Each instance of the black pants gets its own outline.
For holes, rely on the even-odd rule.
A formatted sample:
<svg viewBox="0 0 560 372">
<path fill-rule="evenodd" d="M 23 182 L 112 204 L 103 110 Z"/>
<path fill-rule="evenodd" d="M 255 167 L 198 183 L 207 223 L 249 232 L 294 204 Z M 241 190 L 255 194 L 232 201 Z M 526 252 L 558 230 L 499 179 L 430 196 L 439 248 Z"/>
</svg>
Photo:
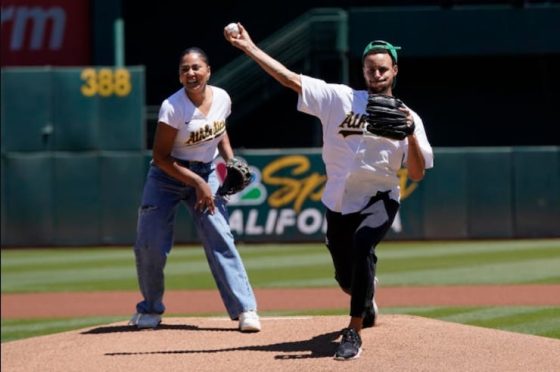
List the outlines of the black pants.
<svg viewBox="0 0 560 372">
<path fill-rule="evenodd" d="M 390 199 L 387 192 L 379 192 L 371 198 L 366 207 L 358 212 L 344 215 L 327 209 L 326 214 L 327 226 L 326 243 L 332 258 L 335 270 L 335 278 L 342 289 L 351 293 L 350 316 L 362 317 L 366 310 L 371 307 L 374 294 L 373 280 L 375 276 L 377 259 L 375 252 L 376 247 L 386 234 L 392 224 L 400 205 L 397 201 Z"/>
</svg>

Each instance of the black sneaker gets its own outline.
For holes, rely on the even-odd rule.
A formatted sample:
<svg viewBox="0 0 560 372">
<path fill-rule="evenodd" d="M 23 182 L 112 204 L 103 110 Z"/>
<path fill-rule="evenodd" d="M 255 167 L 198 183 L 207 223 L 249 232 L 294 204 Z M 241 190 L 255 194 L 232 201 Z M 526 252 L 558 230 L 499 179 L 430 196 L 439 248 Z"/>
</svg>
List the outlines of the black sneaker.
<svg viewBox="0 0 560 372">
<path fill-rule="evenodd" d="M 346 328 L 342 330 L 342 338 L 340 343 L 337 349 L 335 354 L 334 359 L 339 360 L 348 360 L 355 359 L 359 357 L 361 353 L 361 347 L 362 343 L 360 335 L 352 328 Z"/>
</svg>

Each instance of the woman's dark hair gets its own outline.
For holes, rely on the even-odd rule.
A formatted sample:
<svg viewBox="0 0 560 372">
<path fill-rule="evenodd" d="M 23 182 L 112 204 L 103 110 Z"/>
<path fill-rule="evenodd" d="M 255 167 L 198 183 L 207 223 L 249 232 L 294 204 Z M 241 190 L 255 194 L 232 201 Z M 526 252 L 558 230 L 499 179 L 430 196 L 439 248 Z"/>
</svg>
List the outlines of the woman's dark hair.
<svg viewBox="0 0 560 372">
<path fill-rule="evenodd" d="M 197 47 L 189 47 L 183 51 L 180 57 L 180 63 L 179 61 L 180 64 L 184 56 L 188 54 L 193 53 L 199 54 L 207 65 L 210 65 L 209 62 L 208 56 L 207 55 L 201 48 Z"/>
</svg>

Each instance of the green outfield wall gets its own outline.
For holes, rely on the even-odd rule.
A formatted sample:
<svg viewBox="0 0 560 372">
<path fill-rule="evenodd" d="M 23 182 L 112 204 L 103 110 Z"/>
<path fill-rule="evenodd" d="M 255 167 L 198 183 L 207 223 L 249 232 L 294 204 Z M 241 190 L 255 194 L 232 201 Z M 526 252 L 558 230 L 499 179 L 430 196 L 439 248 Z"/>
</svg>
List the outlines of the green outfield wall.
<svg viewBox="0 0 560 372">
<path fill-rule="evenodd" d="M 121 67 L 29 67 L 3 68 L 1 72 L 1 166 L 2 172 L 1 189 L 2 245 L 70 245 L 128 243 L 134 230 L 135 209 L 141 192 L 144 173 L 145 129 L 145 74 L 143 66 Z"/>
<path fill-rule="evenodd" d="M 132 244 L 135 237 L 137 211 L 151 154 L 145 147 L 145 96 L 143 67 L 79 67 L 59 68 L 2 68 L 1 97 L 1 246 L 55 246 Z M 402 207 L 387 238 L 395 240 L 425 239 L 531 238 L 560 237 L 560 146 L 543 147 L 491 147 L 435 148 L 435 166 L 420 183 L 408 181 L 405 169 L 400 171 Z M 322 241 L 325 229 L 324 211 L 320 200 L 326 178 L 319 148 L 238 150 L 236 154 L 247 158 L 256 178 L 243 192 L 233 196 L 229 204 L 231 227 L 238 240 L 246 242 L 289 242 Z M 180 208 L 177 217 L 176 242 L 191 243 L 199 240 L 185 208 Z M 218 158 L 216 165 L 220 177 L 224 176 L 224 164 Z"/>
<path fill-rule="evenodd" d="M 1 121 L 1 140 L 2 152 L 75 151 L 79 152 L 100 150 L 137 151 L 145 149 L 145 122 L 143 106 L 145 101 L 144 70 L 142 66 L 121 68 L 101 67 L 31 67 L 3 68 L 1 72 Z"/>
</svg>

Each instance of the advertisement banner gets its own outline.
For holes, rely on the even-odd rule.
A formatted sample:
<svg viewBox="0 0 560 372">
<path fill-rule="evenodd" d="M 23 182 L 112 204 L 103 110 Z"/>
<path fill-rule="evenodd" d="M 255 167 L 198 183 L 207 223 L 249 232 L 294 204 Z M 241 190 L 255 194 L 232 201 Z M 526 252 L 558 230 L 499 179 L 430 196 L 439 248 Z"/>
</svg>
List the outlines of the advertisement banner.
<svg viewBox="0 0 560 372">
<path fill-rule="evenodd" d="M 229 201 L 230 225 L 233 233 L 240 241 L 253 242 L 323 241 L 326 230 L 326 222 L 324 216 L 324 207 L 321 201 L 321 197 L 326 181 L 325 167 L 322 161 L 320 149 L 297 149 L 288 151 L 263 150 L 259 151 L 244 151 L 237 154 L 249 163 L 251 171 L 255 176 L 250 185 L 240 193 L 231 196 Z M 422 234 L 421 228 L 414 226 L 418 219 L 410 211 L 410 218 L 403 218 L 402 207 L 393 225 L 389 237 L 407 238 Z M 400 171 L 401 181 L 401 201 L 407 199 L 416 189 L 418 185 L 407 180 L 406 169 Z M 219 176 L 223 180 L 226 174 L 224 161 L 218 158 L 217 167 Z"/>
<path fill-rule="evenodd" d="M 3 0 L 1 7 L 1 66 L 16 66 L 49 65 L 58 66 L 89 65 L 91 53 L 90 22 L 90 0 Z"/>
</svg>

